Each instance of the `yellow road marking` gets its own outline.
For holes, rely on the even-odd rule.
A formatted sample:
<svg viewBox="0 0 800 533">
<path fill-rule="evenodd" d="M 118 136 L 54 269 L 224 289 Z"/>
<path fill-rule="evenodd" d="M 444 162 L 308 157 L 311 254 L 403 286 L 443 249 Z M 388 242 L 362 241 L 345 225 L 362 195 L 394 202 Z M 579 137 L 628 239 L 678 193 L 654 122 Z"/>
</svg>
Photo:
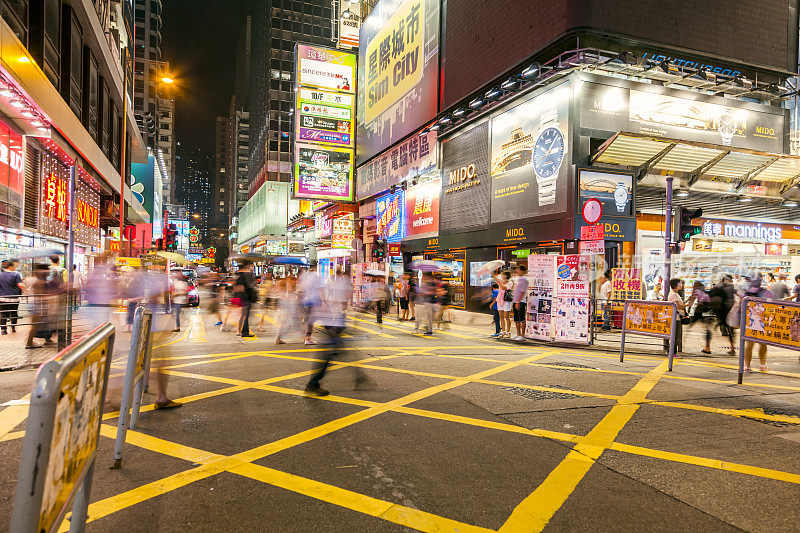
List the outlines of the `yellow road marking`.
<svg viewBox="0 0 800 533">
<path fill-rule="evenodd" d="M 627 393 L 618 402 L 588 434 L 580 439 L 566 457 L 547 477 L 537 489 L 517 506 L 499 531 L 541 531 L 561 507 L 603 452 L 612 445 L 619 433 L 639 407 L 638 403 L 645 399 L 648 394 L 667 370 L 667 363 L 663 362 L 645 376 Z"/>
<path fill-rule="evenodd" d="M 390 338 L 395 339 L 399 337 L 381 332 L 351 323 L 347 327 L 352 328 L 367 332 L 374 335 L 377 335 L 384 338 Z"/>
<path fill-rule="evenodd" d="M 4 410 L 0 411 L 0 437 L 4 436 L 10 432 L 27 418 L 29 410 L 29 404 L 23 405 L 14 405 L 6 407 Z M 21 400 L 29 399 L 31 394 L 26 394 Z"/>
<path fill-rule="evenodd" d="M 191 342 L 203 343 L 208 341 L 206 337 L 206 331 L 203 318 L 198 312 L 190 315 L 191 322 L 190 335 Z"/>
<path fill-rule="evenodd" d="M 431 336 L 427 336 L 420 333 L 415 333 L 404 328 L 401 328 L 385 324 L 382 326 L 386 329 L 388 329 L 427 339 L 431 340 L 434 338 Z M 374 324 L 374 322 L 367 320 L 354 317 L 350 316 L 350 320 L 352 320 L 370 324 Z"/>
<path fill-rule="evenodd" d="M 203 464 L 225 458 L 225 456 L 183 445 L 141 433 L 142 432 L 127 429 L 125 443 L 154 452 L 191 462 Z M 112 439 L 116 439 L 117 431 L 117 427 L 106 424 L 101 424 L 100 428 L 100 432 L 102 436 Z"/>
<path fill-rule="evenodd" d="M 421 531 L 430 532 L 455 531 L 468 533 L 473 532 L 491 532 L 492 530 L 459 522 L 430 513 L 381 500 L 324 483 L 255 464 L 249 463 L 233 467 L 228 471 L 319 500 Z"/>
</svg>

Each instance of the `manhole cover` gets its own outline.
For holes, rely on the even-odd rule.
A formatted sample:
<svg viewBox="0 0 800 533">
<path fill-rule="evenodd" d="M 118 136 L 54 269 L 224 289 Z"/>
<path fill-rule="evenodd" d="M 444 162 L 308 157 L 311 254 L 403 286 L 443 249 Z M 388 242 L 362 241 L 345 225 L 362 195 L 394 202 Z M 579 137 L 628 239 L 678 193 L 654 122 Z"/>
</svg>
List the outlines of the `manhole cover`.
<svg viewBox="0 0 800 533">
<path fill-rule="evenodd" d="M 519 387 L 500 387 L 502 390 L 525 397 L 532 400 L 561 399 L 566 399 L 577 398 L 580 397 L 572 394 L 538 390 Z M 548 388 L 562 389 L 564 387 L 553 385 L 548 386 Z"/>
<path fill-rule="evenodd" d="M 594 369 L 595 367 L 580 364 L 576 363 L 564 362 L 556 362 L 554 363 L 545 363 L 550 367 L 561 367 L 566 370 L 575 369 L 585 369 L 589 368 Z"/>
</svg>

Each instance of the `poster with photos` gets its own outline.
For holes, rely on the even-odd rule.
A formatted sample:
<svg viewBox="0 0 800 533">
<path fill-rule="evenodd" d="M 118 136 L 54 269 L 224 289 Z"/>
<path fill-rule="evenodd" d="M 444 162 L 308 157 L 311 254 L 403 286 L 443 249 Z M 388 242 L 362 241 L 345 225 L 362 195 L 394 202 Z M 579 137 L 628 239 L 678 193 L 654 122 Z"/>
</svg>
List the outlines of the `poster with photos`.
<svg viewBox="0 0 800 533">
<path fill-rule="evenodd" d="M 558 255 L 556 262 L 556 301 L 553 316 L 555 324 L 555 340 L 563 342 L 589 344 L 590 278 L 590 271 L 591 257 L 587 255 Z"/>
<path fill-rule="evenodd" d="M 528 271 L 529 289 L 525 333 L 525 337 L 533 339 L 551 341 L 553 334 L 553 324 L 552 319 L 553 301 L 555 293 L 555 281 L 556 255 L 528 255 Z"/>
</svg>

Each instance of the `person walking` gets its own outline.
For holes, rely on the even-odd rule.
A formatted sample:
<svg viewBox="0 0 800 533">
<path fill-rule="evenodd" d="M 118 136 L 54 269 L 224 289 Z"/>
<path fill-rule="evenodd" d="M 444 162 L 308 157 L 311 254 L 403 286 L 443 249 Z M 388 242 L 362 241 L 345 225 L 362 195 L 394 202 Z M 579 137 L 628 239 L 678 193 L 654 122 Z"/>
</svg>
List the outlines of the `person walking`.
<svg viewBox="0 0 800 533">
<path fill-rule="evenodd" d="M 328 396 L 329 391 L 321 387 L 320 382 L 324 377 L 331 360 L 339 356 L 341 352 L 342 343 L 341 336 L 345 326 L 345 314 L 352 295 L 352 289 L 349 278 L 343 271 L 339 270 L 329 281 L 325 289 L 324 301 L 318 313 L 319 322 L 324 328 L 326 350 L 317 365 L 316 371 L 311 377 L 305 388 L 305 394 L 312 396 Z M 355 372 L 355 384 L 357 388 L 368 381 L 362 369 L 356 366 L 352 366 Z"/>
<path fill-rule="evenodd" d="M 409 293 L 411 274 L 407 272 L 404 272 L 401 278 L 399 290 L 399 298 L 400 314 L 399 321 L 405 321 L 409 319 Z"/>
<path fill-rule="evenodd" d="M 529 283 L 527 276 L 527 266 L 520 264 L 515 269 L 515 277 L 513 283 L 513 289 L 512 312 L 517 334 L 511 339 L 519 342 L 525 340 L 524 336 L 526 319 L 527 303 Z"/>
<path fill-rule="evenodd" d="M 419 333 L 420 327 L 420 323 L 424 320 L 427 326 L 424 335 L 433 335 L 433 303 L 435 296 L 435 289 L 432 275 L 427 272 L 423 274 L 422 282 L 417 288 L 416 292 L 417 316 L 415 322 L 414 333 Z"/>
<path fill-rule="evenodd" d="M 729 345 L 728 355 L 732 356 L 736 355 L 735 346 L 735 329 L 728 324 L 728 315 L 735 304 L 736 292 L 732 282 L 733 278 L 728 274 L 724 274 L 718 283 L 709 290 L 710 303 L 722 335 L 728 339 Z"/>
<path fill-rule="evenodd" d="M 712 335 L 711 330 L 711 326 L 708 319 L 704 314 L 711 310 L 710 297 L 705 288 L 704 284 L 699 280 L 694 282 L 691 295 L 685 301 L 685 309 L 689 312 L 694 304 L 694 310 L 692 314 L 691 323 L 701 322 L 705 329 L 705 347 L 701 351 L 702 353 L 711 354 L 710 344 Z"/>
<path fill-rule="evenodd" d="M 769 290 L 762 288 L 763 279 L 760 273 L 755 273 L 750 276 L 745 278 L 747 283 L 742 293 L 742 297 L 747 297 L 767 299 L 772 299 L 772 294 Z M 750 373 L 754 342 L 752 341 L 745 341 L 744 354 L 744 372 Z M 767 349 L 767 345 L 763 343 L 759 343 L 758 353 L 760 366 L 758 370 L 765 373 L 768 369 L 766 365 Z M 746 327 L 746 324 L 741 324 L 742 328 Z"/>
<path fill-rule="evenodd" d="M 49 273 L 47 265 L 34 265 L 33 274 L 34 279 L 30 286 L 31 299 L 33 306 L 31 313 L 31 324 L 26 341 L 25 348 L 30 349 L 40 348 L 42 347 L 34 343 L 33 338 L 44 338 L 49 341 L 51 333 L 48 314 L 49 304 L 47 292 L 47 278 Z"/>
<path fill-rule="evenodd" d="M 495 327 L 495 333 L 489 336 L 493 338 L 498 338 L 501 332 L 501 328 L 500 317 L 498 309 L 498 304 L 499 286 L 497 282 L 493 282 L 491 288 L 492 288 L 491 293 L 490 309 L 492 314 Z"/>
<path fill-rule="evenodd" d="M 298 281 L 298 289 L 300 293 L 301 301 L 306 327 L 304 344 L 309 345 L 318 344 L 312 337 L 316 311 L 320 308 L 323 302 L 321 296 L 323 288 L 323 284 L 319 275 L 312 267 L 303 272 Z"/>
<path fill-rule="evenodd" d="M 240 305 L 241 313 L 238 324 L 238 330 L 237 335 L 243 338 L 251 338 L 255 336 L 249 332 L 249 316 L 252 304 L 257 301 L 257 292 L 254 286 L 254 280 L 252 274 L 252 266 L 248 261 L 241 265 L 235 282 L 234 293 L 240 300 Z"/>
<path fill-rule="evenodd" d="M 10 326 L 11 332 L 15 334 L 18 317 L 18 309 L 20 301 L 20 296 L 24 287 L 21 276 L 16 270 L 17 265 L 14 260 L 4 260 L 1 265 L 0 276 L 0 335 L 7 335 L 7 321 Z"/>
<path fill-rule="evenodd" d="M 509 273 L 505 271 L 500 273 L 496 279 L 498 286 L 499 293 L 497 299 L 498 309 L 501 326 L 501 332 L 498 338 L 510 338 L 511 319 L 513 296 L 513 283 L 511 282 Z"/>
<path fill-rule="evenodd" d="M 416 321 L 416 317 L 415 312 L 418 286 L 417 282 L 416 273 L 408 273 L 408 288 L 407 295 L 410 317 L 407 319 L 411 321 Z"/>
<path fill-rule="evenodd" d="M 172 286 L 172 308 L 175 325 L 173 332 L 181 332 L 181 313 L 187 302 L 189 287 L 187 277 L 179 274 L 173 281 Z"/>
<path fill-rule="evenodd" d="M 678 278 L 672 278 L 669 284 L 671 288 L 666 301 L 675 303 L 677 308 L 677 314 L 676 318 L 677 322 L 675 326 L 676 335 L 675 340 L 675 350 L 676 354 L 682 352 L 682 331 L 683 319 L 687 316 L 685 304 L 680 292 L 683 290 L 683 281 Z"/>
</svg>

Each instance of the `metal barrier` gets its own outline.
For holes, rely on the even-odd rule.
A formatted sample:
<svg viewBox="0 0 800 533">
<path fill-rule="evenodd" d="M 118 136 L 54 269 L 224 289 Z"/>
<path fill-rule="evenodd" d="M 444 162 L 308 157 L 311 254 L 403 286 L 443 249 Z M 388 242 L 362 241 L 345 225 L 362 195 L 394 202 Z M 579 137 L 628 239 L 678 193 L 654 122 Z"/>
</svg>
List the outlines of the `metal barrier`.
<svg viewBox="0 0 800 533">
<path fill-rule="evenodd" d="M 10 528 L 11 533 L 52 532 L 58 529 L 71 505 L 72 511 L 70 531 L 79 533 L 84 530 L 99 437 L 102 411 L 107 385 L 114 340 L 114 325 L 107 323 L 94 330 L 81 340 L 69 346 L 40 368 L 35 378 L 24 440 Z"/>
<path fill-rule="evenodd" d="M 148 368 L 151 349 L 151 328 L 153 317 L 152 310 L 139 306 L 135 311 L 130 348 L 122 394 L 115 447 L 113 469 L 121 468 L 122 453 L 128 427 L 132 429 L 136 427 L 139 411 L 144 390 L 144 378 Z"/>
<path fill-rule="evenodd" d="M 626 333 L 660 338 L 669 340 L 668 363 L 668 370 L 672 371 L 676 345 L 677 315 L 677 305 L 673 302 L 638 300 L 626 300 L 624 306 L 624 311 L 621 330 L 620 361 L 624 361 L 624 354 Z"/>
<path fill-rule="evenodd" d="M 756 343 L 800 351 L 800 303 L 749 297 L 745 297 L 741 300 L 740 317 L 740 334 L 738 384 L 742 384 L 743 380 L 746 342 Z"/>
</svg>

